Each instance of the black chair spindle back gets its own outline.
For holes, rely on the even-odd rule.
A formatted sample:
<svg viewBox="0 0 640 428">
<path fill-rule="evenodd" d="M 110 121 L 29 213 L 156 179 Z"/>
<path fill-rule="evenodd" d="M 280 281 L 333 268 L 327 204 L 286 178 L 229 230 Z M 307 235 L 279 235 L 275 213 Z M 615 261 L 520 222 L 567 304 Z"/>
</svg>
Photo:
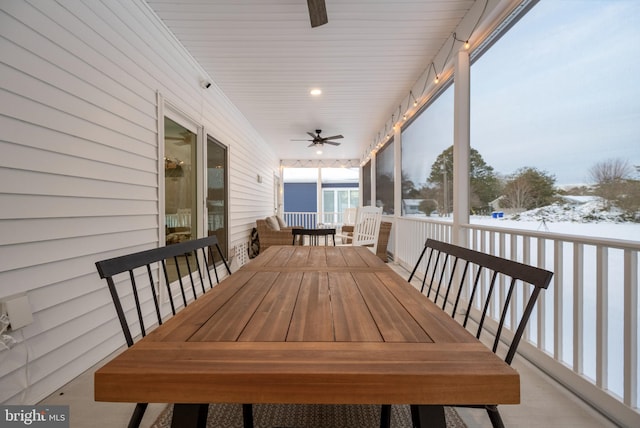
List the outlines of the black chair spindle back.
<svg viewBox="0 0 640 428">
<path fill-rule="evenodd" d="M 421 266 L 426 265 L 421 283 L 421 293 L 425 292 L 429 298 L 446 312 L 449 306 L 451 317 L 456 318 L 460 304 L 466 300 L 466 304 L 462 311 L 464 317 L 462 324 L 466 329 L 473 315 L 477 324 L 475 335 L 479 340 L 486 329 L 487 319 L 493 315 L 497 315 L 497 325 L 493 326 L 494 339 L 491 349 L 496 354 L 501 341 L 508 345 L 504 361 L 511 365 L 541 290 L 548 288 L 553 276 L 552 272 L 536 267 L 428 238 L 408 280 L 411 282 Z M 461 407 L 480 407 L 486 410 L 494 428 L 504 427 L 497 405 L 489 404 L 483 406 L 473 405 Z M 503 338 L 503 332 L 509 317 L 512 322 L 510 326 L 512 334 L 509 338 Z M 418 406 L 412 406 L 412 414 L 417 421 Z M 383 415 L 388 418 L 389 406 L 383 406 Z M 523 290 L 520 294 L 517 290 Z"/>
<path fill-rule="evenodd" d="M 155 285 L 160 281 L 159 274 L 163 277 L 165 283 L 172 316 L 179 310 L 187 306 L 191 299 L 195 300 L 207 291 L 205 285 L 210 289 L 214 287 L 211 270 L 213 270 L 216 282 L 220 281 L 214 259 L 213 247 L 215 247 L 227 273 L 232 274 L 224 257 L 216 236 L 187 241 L 116 257 L 96 262 L 96 267 L 101 278 L 106 280 L 128 348 L 134 344 L 134 336 L 131 329 L 137 320 L 141 337 L 146 336 L 150 328 L 163 323 L 160 298 Z M 123 273 L 128 273 L 128 280 L 130 284 L 136 316 L 128 320 L 121 296 L 118 292 L 118 285 L 126 286 L 127 276 Z M 148 289 L 150 291 L 155 311 L 155 321 L 153 325 L 145 323 L 145 315 L 143 309 L 143 293 Z M 147 403 L 137 403 L 128 426 L 131 428 L 139 426 L 147 407 Z M 171 284 L 177 280 L 179 296 L 175 299 Z M 154 277 L 154 271 L 158 271 L 158 277 Z M 202 288 L 199 295 L 197 288 Z M 192 270 L 192 259 L 195 263 Z"/>
</svg>

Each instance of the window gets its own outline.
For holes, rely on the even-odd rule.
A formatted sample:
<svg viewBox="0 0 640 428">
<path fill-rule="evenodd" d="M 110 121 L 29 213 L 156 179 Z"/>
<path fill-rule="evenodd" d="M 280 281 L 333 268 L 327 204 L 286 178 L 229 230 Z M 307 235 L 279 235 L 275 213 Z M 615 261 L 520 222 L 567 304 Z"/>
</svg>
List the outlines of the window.
<svg viewBox="0 0 640 428">
<path fill-rule="evenodd" d="M 357 208 L 359 204 L 359 190 L 356 188 L 323 188 L 323 218 L 325 223 L 337 224 L 342 222 L 342 214 L 346 208 Z"/>
<path fill-rule="evenodd" d="M 538 192 L 530 191 L 523 197 L 523 186 L 518 180 L 528 171 L 551 179 L 553 188 L 560 188 L 571 195 L 588 195 L 588 187 L 596 184 L 589 170 L 601 162 L 620 160 L 626 164 L 626 179 L 638 178 L 634 165 L 640 165 L 638 138 L 640 134 L 640 86 L 636 83 L 640 70 L 640 59 L 637 48 L 630 48 L 629 42 L 640 37 L 640 3 L 636 1 L 606 0 L 567 2 L 546 0 L 539 2 L 481 56 L 474 61 L 471 70 L 471 143 L 506 182 L 499 208 L 518 212 L 552 204 L 553 194 L 537 198 Z M 617 194 L 634 194 L 630 188 Z"/>
<path fill-rule="evenodd" d="M 392 139 L 384 145 L 376 155 L 376 206 L 383 208 L 383 214 L 390 215 L 394 214 L 394 143 Z"/>
<path fill-rule="evenodd" d="M 362 168 L 362 188 L 363 196 L 362 198 L 363 202 L 363 206 L 367 206 L 371 205 L 371 193 L 372 189 L 371 176 L 371 161 L 368 161 Z"/>
<path fill-rule="evenodd" d="M 556 204 L 562 211 L 540 211 L 541 215 L 531 217 L 536 226 L 551 224 L 551 232 L 566 233 L 571 213 L 589 208 L 598 217 L 602 201 L 632 213 L 638 212 L 640 183 L 637 169 L 640 162 L 638 139 L 640 132 L 640 86 L 636 83 L 640 70 L 640 57 L 634 41 L 640 37 L 640 2 L 619 0 L 563 1 L 542 0 L 473 63 L 471 70 L 471 143 L 505 181 L 498 208 L 517 213 Z M 607 366 L 606 386 L 609 392 L 623 397 L 625 384 L 622 361 L 623 350 L 620 333 L 624 328 L 622 316 L 624 290 L 613 288 L 622 280 L 613 280 L 616 270 L 610 269 L 609 274 Z M 609 189 L 605 182 L 598 183 L 590 172 L 595 166 L 618 161 L 621 172 L 615 184 L 623 186 L 615 194 L 603 193 Z M 596 349 L 595 334 L 584 334 L 581 375 L 596 379 Z M 596 293 L 596 287 L 585 280 L 583 293 L 585 297 L 583 325 L 585 331 L 595 331 Z M 572 287 L 563 289 L 563 322 L 567 332 L 573 329 Z M 570 365 L 574 352 L 572 334 L 563 334 L 559 352 Z M 553 311 L 547 310 L 545 351 L 554 353 Z M 579 229 L 582 234 L 613 233 L 613 227 L 588 227 Z M 620 255 L 613 251 L 608 254 L 610 267 Z M 553 307 L 554 293 L 547 293 L 547 307 Z M 543 193 L 545 181 L 551 183 L 551 192 Z"/>
<path fill-rule="evenodd" d="M 454 92 L 452 84 L 427 105 L 426 109 L 419 113 L 411 123 L 402 130 L 401 164 L 402 168 L 402 215 L 409 216 L 416 216 L 445 215 L 452 211 L 452 182 L 453 176 L 452 153 L 450 149 L 453 144 L 453 104 Z"/>
</svg>

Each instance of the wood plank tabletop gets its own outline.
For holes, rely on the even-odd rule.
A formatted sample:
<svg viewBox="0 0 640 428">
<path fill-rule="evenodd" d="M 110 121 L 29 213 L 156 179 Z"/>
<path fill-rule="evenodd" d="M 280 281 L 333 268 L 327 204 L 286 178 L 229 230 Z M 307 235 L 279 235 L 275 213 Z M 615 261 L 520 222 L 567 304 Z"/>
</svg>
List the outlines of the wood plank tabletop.
<svg viewBox="0 0 640 428">
<path fill-rule="evenodd" d="M 99 401 L 196 403 L 231 402 L 244 403 L 445 404 L 503 404 L 519 402 L 519 378 L 517 373 L 366 248 L 345 246 L 308 247 L 274 246 L 246 265 L 95 373 L 95 399 Z"/>
</svg>

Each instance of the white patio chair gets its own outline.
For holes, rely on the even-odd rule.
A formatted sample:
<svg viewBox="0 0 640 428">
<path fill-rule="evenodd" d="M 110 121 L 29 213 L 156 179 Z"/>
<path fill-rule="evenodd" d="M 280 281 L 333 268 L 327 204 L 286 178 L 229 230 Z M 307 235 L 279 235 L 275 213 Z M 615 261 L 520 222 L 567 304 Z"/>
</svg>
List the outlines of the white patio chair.
<svg viewBox="0 0 640 428">
<path fill-rule="evenodd" d="M 345 208 L 344 212 L 343 213 L 342 224 L 345 225 L 354 225 L 356 220 L 357 208 L 353 207 L 354 208 Z"/>
<path fill-rule="evenodd" d="M 351 239 L 350 245 L 367 246 L 374 254 L 376 253 L 381 221 L 382 211 L 381 207 L 366 206 L 357 209 L 354 227 L 352 236 L 346 236 Z"/>
</svg>

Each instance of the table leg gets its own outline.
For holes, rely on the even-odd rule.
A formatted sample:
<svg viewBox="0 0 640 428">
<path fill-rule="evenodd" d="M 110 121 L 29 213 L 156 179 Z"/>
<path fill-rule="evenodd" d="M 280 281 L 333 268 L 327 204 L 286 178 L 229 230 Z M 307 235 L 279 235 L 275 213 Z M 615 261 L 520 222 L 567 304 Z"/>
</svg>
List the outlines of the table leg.
<svg viewBox="0 0 640 428">
<path fill-rule="evenodd" d="M 184 428 L 189 427 L 206 428 L 208 409 L 208 404 L 174 404 L 171 428 Z"/>
<path fill-rule="evenodd" d="M 411 414 L 414 428 L 424 428 L 428 427 L 441 428 L 446 428 L 446 422 L 444 410 L 444 406 L 438 405 L 411 405 Z"/>
<path fill-rule="evenodd" d="M 390 428 L 391 414 L 391 405 L 382 405 L 381 407 L 380 428 Z"/>
<path fill-rule="evenodd" d="M 253 417 L 253 409 L 252 404 L 244 404 L 242 405 L 243 417 L 243 428 L 254 428 Z"/>
</svg>

